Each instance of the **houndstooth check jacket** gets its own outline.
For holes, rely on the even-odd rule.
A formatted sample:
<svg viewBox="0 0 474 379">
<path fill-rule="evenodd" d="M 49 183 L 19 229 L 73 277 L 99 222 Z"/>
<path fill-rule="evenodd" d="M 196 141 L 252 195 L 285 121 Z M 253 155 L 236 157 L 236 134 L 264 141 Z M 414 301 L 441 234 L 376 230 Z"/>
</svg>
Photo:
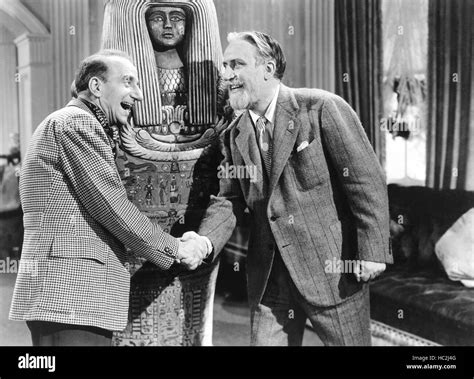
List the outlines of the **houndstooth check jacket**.
<svg viewBox="0 0 474 379">
<path fill-rule="evenodd" d="M 24 161 L 20 179 L 20 194 L 24 217 L 25 234 L 20 265 L 9 316 L 11 320 L 39 320 L 71 324 L 94 326 L 110 330 L 123 330 L 127 321 L 129 298 L 130 276 L 124 265 L 126 258 L 125 245 L 166 271 L 173 263 L 178 251 L 178 241 L 164 232 L 139 211 L 129 200 L 116 168 L 111 144 L 101 125 L 87 107 L 80 100 L 74 99 L 66 107 L 51 114 L 40 124 L 33 136 Z"/>
</svg>

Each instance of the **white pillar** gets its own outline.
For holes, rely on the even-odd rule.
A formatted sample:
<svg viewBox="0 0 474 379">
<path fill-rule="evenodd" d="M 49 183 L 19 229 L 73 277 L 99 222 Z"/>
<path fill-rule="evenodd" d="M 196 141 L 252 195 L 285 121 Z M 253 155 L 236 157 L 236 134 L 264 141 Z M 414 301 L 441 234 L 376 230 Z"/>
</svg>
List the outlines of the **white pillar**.
<svg viewBox="0 0 474 379">
<path fill-rule="evenodd" d="M 10 134 L 19 132 L 18 92 L 18 88 L 15 77 L 17 63 L 16 58 L 16 47 L 13 41 L 14 37 L 5 27 L 0 27 L 0 60 L 0 83 L 2 83 L 2 89 L 0 92 L 0 154 L 8 154 L 11 142 Z"/>
<path fill-rule="evenodd" d="M 19 103 L 20 139 L 21 153 L 24 157 L 30 139 L 34 131 L 45 116 L 52 112 L 52 94 L 53 88 L 52 84 L 51 61 L 51 41 L 49 35 L 39 35 L 25 33 L 14 40 L 17 47 L 18 57 L 18 73 L 17 77 L 19 88 Z"/>
</svg>

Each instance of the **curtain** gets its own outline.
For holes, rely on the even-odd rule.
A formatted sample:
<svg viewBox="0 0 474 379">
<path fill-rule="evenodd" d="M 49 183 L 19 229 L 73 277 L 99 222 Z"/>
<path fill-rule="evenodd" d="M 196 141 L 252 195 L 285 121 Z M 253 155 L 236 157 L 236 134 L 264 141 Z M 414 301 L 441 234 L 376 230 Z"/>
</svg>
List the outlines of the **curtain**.
<svg viewBox="0 0 474 379">
<path fill-rule="evenodd" d="M 335 22 L 336 34 L 335 38 L 336 62 L 336 92 L 352 106 L 358 115 L 370 141 L 382 165 L 384 165 L 384 139 L 380 127 L 380 120 L 383 114 L 382 84 L 383 74 L 382 23 L 381 0 L 335 0 Z"/>
<path fill-rule="evenodd" d="M 268 33 L 278 40 L 285 54 L 287 64 L 283 83 L 291 87 L 299 87 L 320 88 L 331 92 L 335 92 L 334 74 L 335 57 L 334 44 L 334 0 L 214 0 L 218 19 L 221 39 L 224 49 L 227 45 L 226 37 L 229 32 L 249 30 L 256 30 Z"/>
<path fill-rule="evenodd" d="M 472 45 L 472 20 L 473 4 L 472 0 L 429 0 L 428 28 L 428 118 L 427 151 L 427 186 L 437 189 L 465 189 L 474 190 L 474 179 L 472 174 L 474 170 L 473 122 Z"/>
</svg>

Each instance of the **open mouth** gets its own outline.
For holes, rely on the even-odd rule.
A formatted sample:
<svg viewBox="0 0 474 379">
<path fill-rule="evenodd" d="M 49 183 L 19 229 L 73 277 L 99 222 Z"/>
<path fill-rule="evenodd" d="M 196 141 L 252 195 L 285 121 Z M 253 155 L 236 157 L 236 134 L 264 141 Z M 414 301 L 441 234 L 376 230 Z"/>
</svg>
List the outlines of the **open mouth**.
<svg viewBox="0 0 474 379">
<path fill-rule="evenodd" d="M 229 87 L 231 91 L 237 90 L 241 88 L 243 88 L 243 83 L 238 83 L 240 84 L 233 84 L 229 86 Z"/>
<path fill-rule="evenodd" d="M 131 103 L 125 102 L 121 102 L 120 104 L 123 109 L 127 111 L 131 111 L 133 106 L 133 104 Z"/>
</svg>

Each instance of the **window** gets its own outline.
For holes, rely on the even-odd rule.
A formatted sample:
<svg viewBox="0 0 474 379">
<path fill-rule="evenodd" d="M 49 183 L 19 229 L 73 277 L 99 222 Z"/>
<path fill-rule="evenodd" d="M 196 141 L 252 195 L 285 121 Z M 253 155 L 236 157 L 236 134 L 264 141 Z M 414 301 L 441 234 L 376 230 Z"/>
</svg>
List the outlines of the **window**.
<svg viewBox="0 0 474 379">
<path fill-rule="evenodd" d="M 381 121 L 381 129 L 385 132 L 386 144 L 386 175 L 389 183 L 398 183 L 406 185 L 425 185 L 426 173 L 426 137 L 427 133 L 426 116 L 426 95 L 428 24 L 428 0 L 383 0 L 382 10 L 383 20 L 384 77 L 383 81 L 384 95 L 384 115 Z"/>
</svg>

